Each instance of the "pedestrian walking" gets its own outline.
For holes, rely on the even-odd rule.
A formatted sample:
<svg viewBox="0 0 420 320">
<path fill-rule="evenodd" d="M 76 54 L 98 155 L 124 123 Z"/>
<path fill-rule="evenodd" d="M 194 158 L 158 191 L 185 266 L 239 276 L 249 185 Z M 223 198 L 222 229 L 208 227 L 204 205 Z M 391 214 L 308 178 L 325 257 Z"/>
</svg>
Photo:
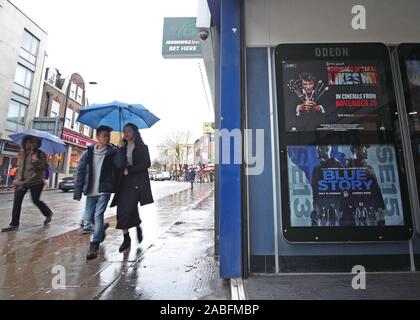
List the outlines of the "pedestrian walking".
<svg viewBox="0 0 420 320">
<path fill-rule="evenodd" d="M 327 211 L 328 219 L 328 225 L 331 227 L 335 227 L 337 219 L 337 212 L 338 214 L 336 207 L 335 209 L 335 204 L 331 203 Z"/>
<path fill-rule="evenodd" d="M 117 158 L 117 166 L 120 170 L 117 191 L 113 199 L 111 206 L 117 206 L 117 224 L 116 229 L 122 230 L 123 234 L 123 241 L 119 249 L 120 253 L 131 247 L 131 239 L 129 233 L 129 229 L 136 227 L 138 243 L 142 243 L 143 235 L 141 227 L 141 221 L 138 208 L 138 203 L 143 206 L 154 202 L 151 190 L 148 169 L 151 165 L 150 157 L 147 145 L 144 144 L 138 128 L 136 125 L 129 123 L 123 128 L 124 138 L 120 143 L 116 158 Z"/>
<path fill-rule="evenodd" d="M 45 177 L 48 164 L 46 154 L 39 149 L 41 145 L 41 139 L 31 136 L 26 136 L 22 138 L 20 156 L 18 160 L 18 168 L 15 174 L 14 184 L 15 188 L 12 213 L 12 219 L 9 226 L 0 230 L 3 232 L 8 232 L 18 230 L 20 223 L 20 218 L 23 200 L 28 190 L 31 192 L 32 201 L 38 208 L 45 217 L 44 224 L 45 225 L 49 224 L 52 220 L 53 212 L 40 198 L 45 185 Z"/>
<path fill-rule="evenodd" d="M 115 165 L 117 148 L 113 147 L 110 143 L 110 135 L 111 129 L 105 126 L 101 126 L 97 130 L 96 136 L 97 144 L 89 146 L 80 159 L 78 167 L 73 198 L 77 201 L 81 200 L 83 194 L 87 197 L 86 200 L 83 222 L 84 226 L 84 232 L 89 232 L 91 227 L 91 221 L 94 221 L 94 231 L 87 255 L 87 261 L 98 257 L 100 244 L 105 240 L 106 234 L 106 230 L 110 225 L 104 222 L 104 216 L 111 194 L 115 192 L 116 184 Z"/>
<path fill-rule="evenodd" d="M 191 190 L 193 190 L 194 181 L 195 181 L 196 174 L 194 169 L 192 169 L 189 174 L 189 180 L 191 184 Z"/>
</svg>

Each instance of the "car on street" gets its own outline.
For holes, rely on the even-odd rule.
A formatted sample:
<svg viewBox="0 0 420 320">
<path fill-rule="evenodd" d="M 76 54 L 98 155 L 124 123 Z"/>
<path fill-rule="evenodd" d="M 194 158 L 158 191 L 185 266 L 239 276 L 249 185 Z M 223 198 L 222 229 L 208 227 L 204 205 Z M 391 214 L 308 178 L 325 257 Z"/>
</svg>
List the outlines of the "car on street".
<svg viewBox="0 0 420 320">
<path fill-rule="evenodd" d="M 171 180 L 171 176 L 170 172 L 164 172 L 162 173 L 163 177 L 163 180 L 169 180 L 167 181 Z"/>
<path fill-rule="evenodd" d="M 154 169 L 150 170 L 149 171 L 149 179 L 152 180 L 156 180 L 157 172 L 157 170 L 152 170 Z"/>
<path fill-rule="evenodd" d="M 73 176 L 69 176 L 71 177 L 66 177 L 59 181 L 59 186 L 58 186 L 63 192 L 67 192 L 71 190 L 74 190 L 75 184 L 75 177 Z"/>
</svg>

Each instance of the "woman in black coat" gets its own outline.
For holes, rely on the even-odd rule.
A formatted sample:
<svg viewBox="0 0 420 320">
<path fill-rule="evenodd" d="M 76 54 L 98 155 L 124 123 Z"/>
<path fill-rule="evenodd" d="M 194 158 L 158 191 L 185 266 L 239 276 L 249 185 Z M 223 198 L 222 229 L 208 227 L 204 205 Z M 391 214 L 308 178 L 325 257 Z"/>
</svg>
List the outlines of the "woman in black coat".
<svg viewBox="0 0 420 320">
<path fill-rule="evenodd" d="M 142 230 L 140 226 L 141 222 L 138 209 L 138 202 L 142 206 L 153 202 L 148 170 L 151 164 L 148 148 L 144 143 L 136 125 L 129 123 L 124 128 L 124 138 L 119 147 L 116 157 L 116 165 L 120 170 L 116 193 L 111 204 L 111 207 L 117 206 L 117 224 L 116 229 L 123 230 L 124 240 L 118 251 L 122 252 L 131 247 L 131 240 L 128 229 L 136 227 L 138 240 L 140 243 L 142 240 Z"/>
</svg>

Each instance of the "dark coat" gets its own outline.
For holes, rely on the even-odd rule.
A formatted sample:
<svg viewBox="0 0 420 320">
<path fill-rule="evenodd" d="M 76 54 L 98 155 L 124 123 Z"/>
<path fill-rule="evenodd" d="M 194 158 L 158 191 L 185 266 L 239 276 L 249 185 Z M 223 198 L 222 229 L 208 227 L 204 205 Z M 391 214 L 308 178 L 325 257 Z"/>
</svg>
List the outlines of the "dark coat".
<svg viewBox="0 0 420 320">
<path fill-rule="evenodd" d="M 93 154 L 95 145 L 90 145 L 80 159 L 78 166 L 73 199 L 79 199 L 82 197 L 82 193 L 86 195 L 89 192 L 92 181 Z M 116 148 L 108 144 L 107 149 L 101 170 L 99 188 L 99 193 L 114 193 L 116 188 L 117 180 L 116 170 L 117 160 L 115 156 L 117 152 Z"/>
<path fill-rule="evenodd" d="M 117 206 L 118 202 L 119 192 L 121 189 L 120 185 L 123 179 L 123 172 L 126 167 L 128 170 L 128 174 L 134 176 L 134 181 L 136 185 L 140 191 L 138 200 L 141 206 L 153 203 L 154 202 L 151 189 L 149 176 L 148 169 L 151 165 L 150 157 L 147 145 L 139 145 L 134 148 L 132 158 L 133 156 L 133 165 L 128 167 L 127 162 L 127 147 L 119 148 L 116 154 L 116 162 L 119 169 L 119 176 L 117 186 L 117 191 L 115 195 L 111 204 L 111 207 Z"/>
</svg>

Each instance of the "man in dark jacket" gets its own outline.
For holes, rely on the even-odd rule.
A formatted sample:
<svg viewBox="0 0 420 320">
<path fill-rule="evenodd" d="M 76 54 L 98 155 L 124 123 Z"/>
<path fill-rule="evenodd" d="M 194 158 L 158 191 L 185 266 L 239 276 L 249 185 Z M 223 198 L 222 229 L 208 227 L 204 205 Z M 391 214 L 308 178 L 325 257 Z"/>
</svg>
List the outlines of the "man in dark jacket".
<svg viewBox="0 0 420 320">
<path fill-rule="evenodd" d="M 191 191 L 193 188 L 194 183 L 196 175 L 196 174 L 194 169 L 192 169 L 189 174 L 188 177 L 189 175 L 189 180 L 191 184 Z"/>
<path fill-rule="evenodd" d="M 320 162 L 319 165 L 315 166 L 312 173 L 312 183 L 311 181 L 313 196 L 313 206 L 319 213 L 323 207 L 329 208 L 330 204 L 338 205 L 340 199 L 341 198 L 334 193 L 330 194 L 330 192 L 320 191 L 319 186 L 320 181 L 324 180 L 324 170 L 335 170 L 343 168 L 342 164 L 335 158 L 331 155 L 332 149 L 332 145 L 318 145 L 316 148 L 316 153 L 318 158 Z"/>
<path fill-rule="evenodd" d="M 334 227 L 336 225 L 337 217 L 337 211 L 333 202 L 329 207 L 328 210 L 328 219 L 329 225 L 330 227 Z"/>
<path fill-rule="evenodd" d="M 74 192 L 74 200 L 81 201 L 82 193 L 87 197 L 86 201 L 84 217 L 84 229 L 90 227 L 90 222 L 94 220 L 94 234 L 87 256 L 88 260 L 97 258 L 100 244 L 105 238 L 105 232 L 109 225 L 104 223 L 104 214 L 111 196 L 115 191 L 115 174 L 114 165 L 116 150 L 113 146 L 109 144 L 111 128 L 102 126 L 97 129 L 97 144 L 88 147 L 87 151 L 83 154 L 79 162 Z"/>
<path fill-rule="evenodd" d="M 354 211 L 355 213 L 354 203 L 353 199 L 350 197 L 348 192 L 344 191 L 340 206 L 340 211 L 341 209 L 342 215 L 340 221 L 340 226 L 355 226 Z"/>
</svg>

